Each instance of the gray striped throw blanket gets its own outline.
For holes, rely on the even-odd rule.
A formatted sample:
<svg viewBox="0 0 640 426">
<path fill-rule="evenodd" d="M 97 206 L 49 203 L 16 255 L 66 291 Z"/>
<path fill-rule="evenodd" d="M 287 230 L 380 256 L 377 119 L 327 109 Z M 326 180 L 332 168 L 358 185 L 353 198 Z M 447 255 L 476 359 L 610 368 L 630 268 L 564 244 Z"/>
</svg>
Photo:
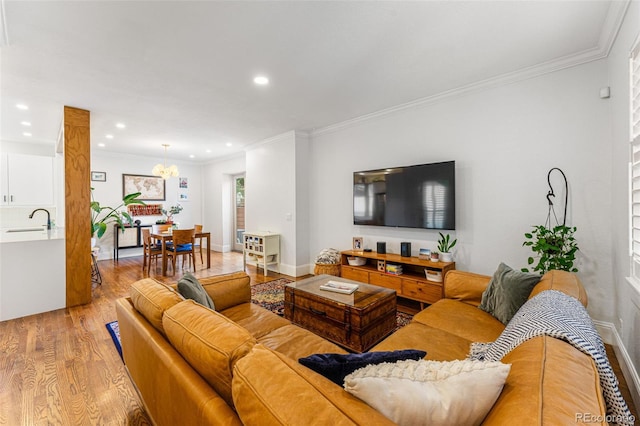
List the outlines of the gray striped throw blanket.
<svg viewBox="0 0 640 426">
<path fill-rule="evenodd" d="M 553 337 L 567 342 L 582 352 L 592 357 L 596 365 L 607 408 L 607 420 L 611 423 L 622 425 L 634 425 L 634 420 L 624 399 L 619 391 L 618 382 L 607 357 L 604 345 L 593 323 L 584 306 L 574 298 L 556 290 L 546 290 L 527 301 L 514 316 L 498 339 L 492 343 L 472 343 L 469 359 L 492 361 L 500 361 L 503 357 L 520 344 L 532 338 L 543 335 Z"/>
</svg>

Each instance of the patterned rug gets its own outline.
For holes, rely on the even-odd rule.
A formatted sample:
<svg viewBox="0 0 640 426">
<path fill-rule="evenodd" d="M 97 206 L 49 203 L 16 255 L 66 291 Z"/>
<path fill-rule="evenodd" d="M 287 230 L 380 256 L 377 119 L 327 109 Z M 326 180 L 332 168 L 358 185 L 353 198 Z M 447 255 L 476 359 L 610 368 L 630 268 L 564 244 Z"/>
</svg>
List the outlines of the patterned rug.
<svg viewBox="0 0 640 426">
<path fill-rule="evenodd" d="M 123 357 L 120 337 L 119 326 L 117 321 L 113 321 L 106 324 L 105 325 L 109 333 L 118 352 L 121 358 Z"/>
<path fill-rule="evenodd" d="M 284 289 L 287 283 L 294 282 L 285 278 L 281 278 L 276 280 L 259 284 L 254 284 L 251 286 L 252 302 L 281 316 L 284 316 Z M 397 326 L 396 330 L 408 324 L 412 320 L 412 315 L 401 312 L 397 312 L 396 316 Z"/>
</svg>

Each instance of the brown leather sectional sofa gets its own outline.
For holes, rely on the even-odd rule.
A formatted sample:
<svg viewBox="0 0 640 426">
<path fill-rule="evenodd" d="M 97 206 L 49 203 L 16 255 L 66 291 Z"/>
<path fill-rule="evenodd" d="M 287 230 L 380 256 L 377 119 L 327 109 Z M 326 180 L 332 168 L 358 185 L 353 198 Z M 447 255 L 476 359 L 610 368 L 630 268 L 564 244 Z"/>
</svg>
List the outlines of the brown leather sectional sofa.
<svg viewBox="0 0 640 426">
<path fill-rule="evenodd" d="M 172 289 L 149 278 L 133 283 L 130 297 L 117 300 L 116 305 L 125 363 L 151 417 L 157 425 L 232 425 L 237 424 L 260 425 L 384 425 L 393 423 L 369 406 L 318 374 L 299 364 L 296 359 L 316 353 L 346 353 L 341 348 L 250 302 L 250 278 L 242 272 L 200 280 L 217 307 L 215 312 L 190 301 L 185 301 Z M 485 425 L 525 424 L 546 425 L 575 424 L 578 418 L 604 419 L 606 410 L 595 365 L 591 358 L 564 342 L 550 337 L 536 337 L 520 345 L 502 360 L 512 366 L 502 393 L 484 420 Z M 415 315 L 412 322 L 389 336 L 372 350 L 420 349 L 427 351 L 427 359 L 438 360 L 465 359 L 471 342 L 491 342 L 505 329 L 503 324 L 477 307 L 491 277 L 452 270 L 445 279 L 445 298 Z M 546 289 L 556 289 L 573 296 L 586 305 L 587 299 L 584 289 L 574 274 L 554 271 L 546 274 L 533 290 L 531 297 Z"/>
</svg>

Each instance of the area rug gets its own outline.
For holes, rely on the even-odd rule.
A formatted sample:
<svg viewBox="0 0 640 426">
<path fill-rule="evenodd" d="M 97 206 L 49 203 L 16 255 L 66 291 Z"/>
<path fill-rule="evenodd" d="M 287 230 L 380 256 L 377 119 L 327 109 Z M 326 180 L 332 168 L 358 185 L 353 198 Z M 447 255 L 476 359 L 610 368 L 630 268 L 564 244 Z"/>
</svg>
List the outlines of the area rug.
<svg viewBox="0 0 640 426">
<path fill-rule="evenodd" d="M 113 342 L 121 358 L 123 359 L 121 343 L 118 323 L 117 321 L 113 321 L 105 324 L 106 328 L 111 336 Z"/>
<path fill-rule="evenodd" d="M 281 316 L 284 316 L 284 289 L 287 283 L 294 282 L 285 278 L 281 278 L 276 280 L 264 283 L 251 285 L 252 302 L 261 306 Z M 397 311 L 396 318 L 397 325 L 396 330 L 408 324 L 412 320 L 412 315 Z"/>
</svg>

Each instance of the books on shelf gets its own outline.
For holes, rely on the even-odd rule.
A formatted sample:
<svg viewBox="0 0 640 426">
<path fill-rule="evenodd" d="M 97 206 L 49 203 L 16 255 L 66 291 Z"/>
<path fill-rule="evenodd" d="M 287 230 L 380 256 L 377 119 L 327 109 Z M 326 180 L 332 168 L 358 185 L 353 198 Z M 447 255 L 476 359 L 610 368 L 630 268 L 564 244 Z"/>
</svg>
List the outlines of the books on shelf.
<svg viewBox="0 0 640 426">
<path fill-rule="evenodd" d="M 402 265 L 388 264 L 386 266 L 386 273 L 394 275 L 400 275 L 403 273 L 403 269 Z"/>
<path fill-rule="evenodd" d="M 350 294 L 354 293 L 359 287 L 357 284 L 353 284 L 344 282 L 335 281 L 331 280 L 324 284 L 319 287 L 322 290 L 337 292 L 337 293 Z"/>
</svg>

